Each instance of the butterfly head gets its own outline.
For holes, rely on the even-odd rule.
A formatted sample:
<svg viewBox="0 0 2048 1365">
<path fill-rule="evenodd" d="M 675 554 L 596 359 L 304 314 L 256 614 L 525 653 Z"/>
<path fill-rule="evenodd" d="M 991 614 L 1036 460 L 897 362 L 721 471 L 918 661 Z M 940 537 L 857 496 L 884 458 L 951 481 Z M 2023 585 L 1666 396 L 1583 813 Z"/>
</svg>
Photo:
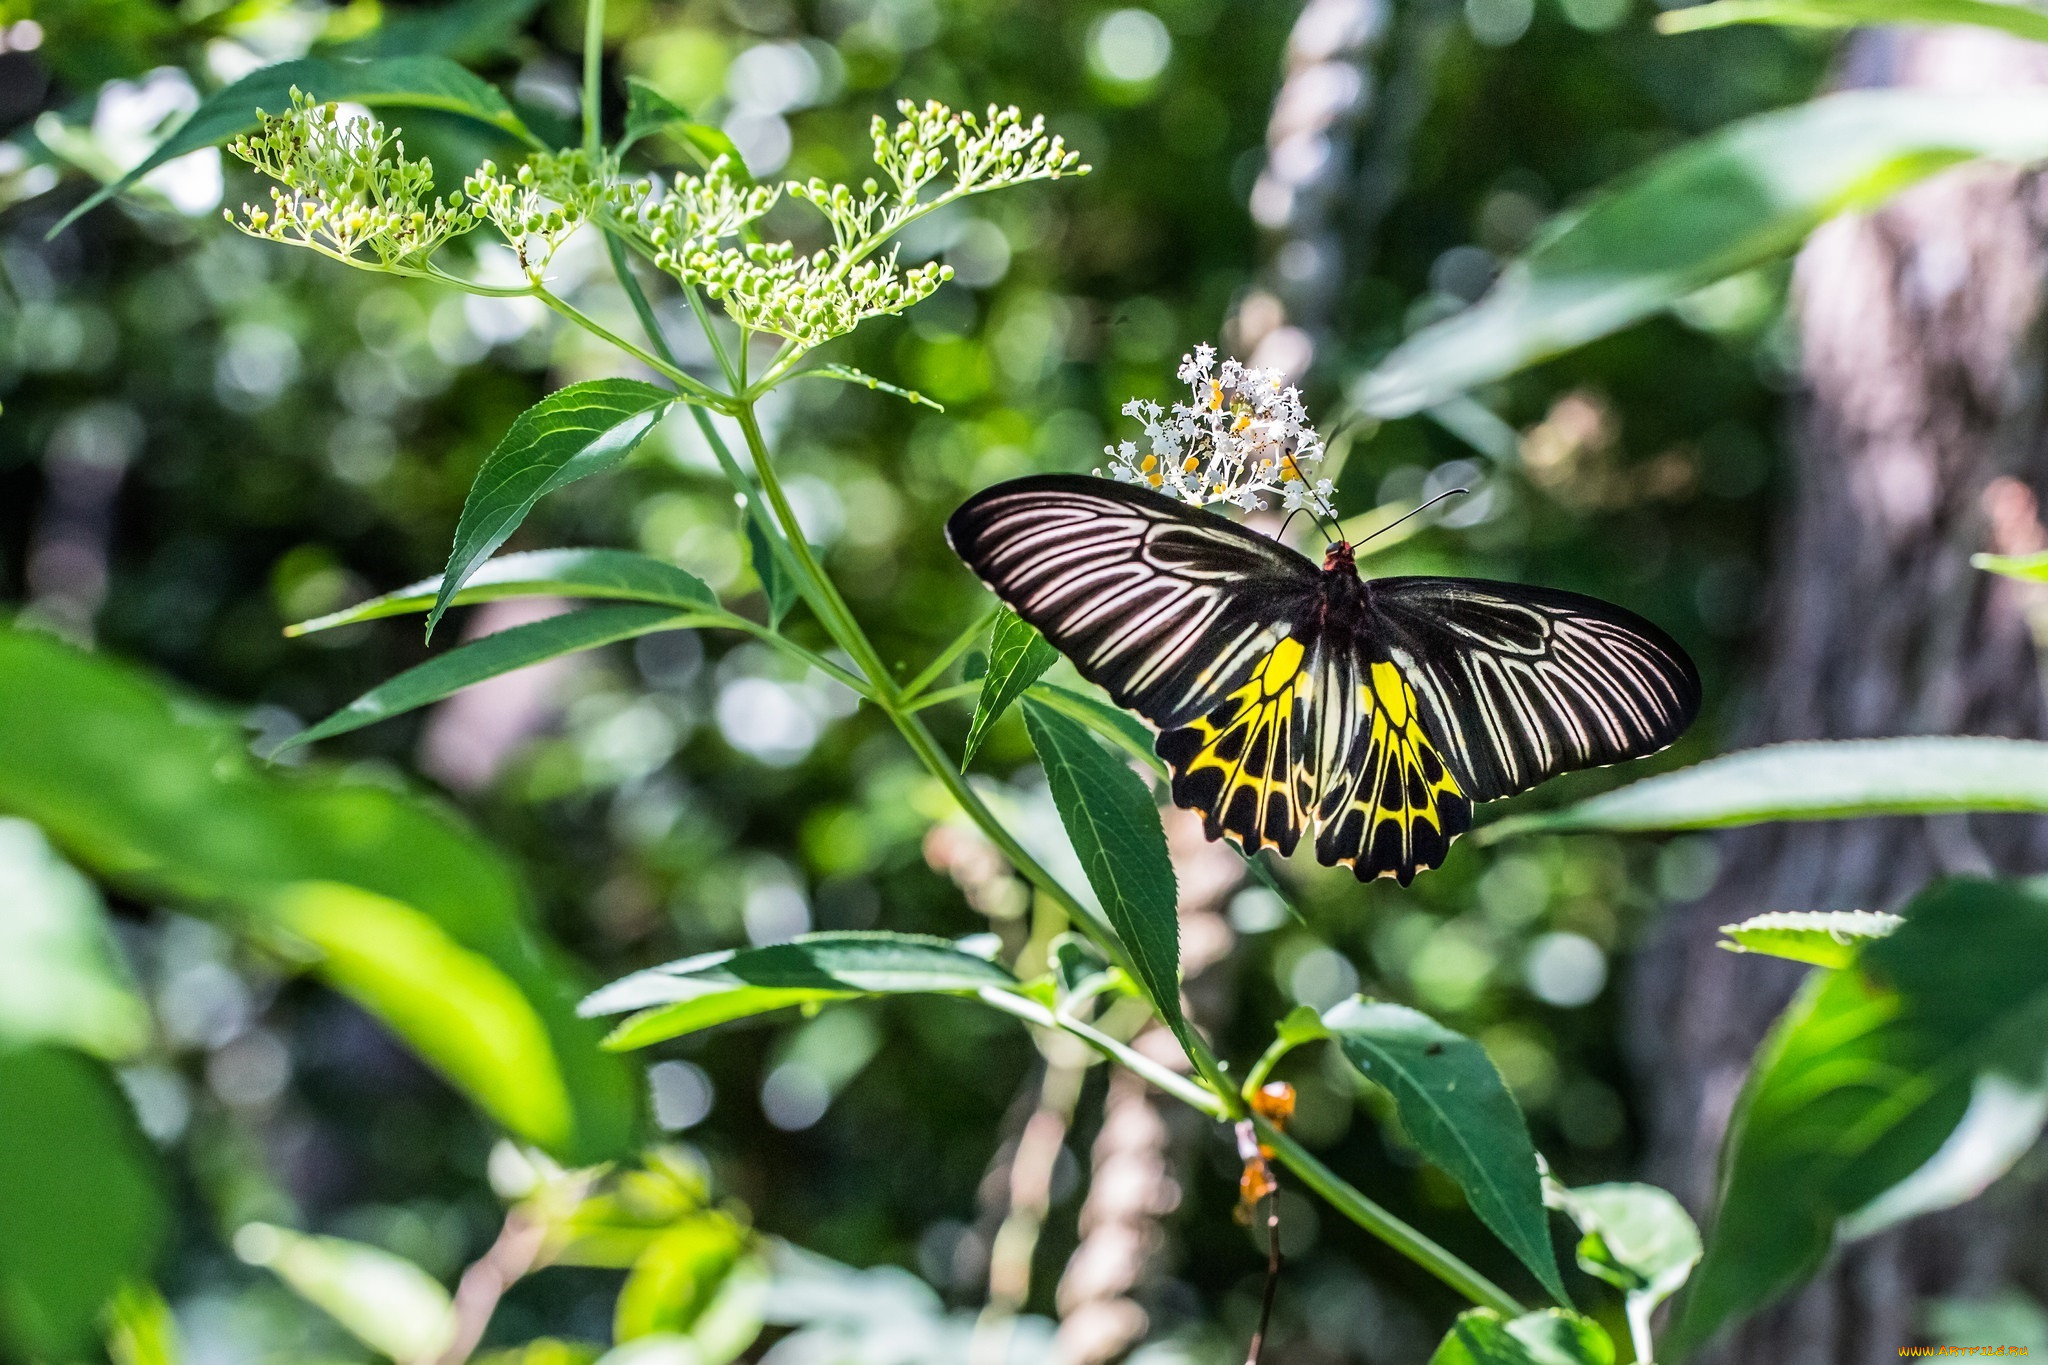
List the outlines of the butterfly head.
<svg viewBox="0 0 2048 1365">
<path fill-rule="evenodd" d="M 1353 549 L 1348 541 L 1339 540 L 1329 545 L 1324 558 L 1323 567 L 1324 573 L 1347 573 L 1355 577 L 1356 573 L 1355 561 Z"/>
</svg>

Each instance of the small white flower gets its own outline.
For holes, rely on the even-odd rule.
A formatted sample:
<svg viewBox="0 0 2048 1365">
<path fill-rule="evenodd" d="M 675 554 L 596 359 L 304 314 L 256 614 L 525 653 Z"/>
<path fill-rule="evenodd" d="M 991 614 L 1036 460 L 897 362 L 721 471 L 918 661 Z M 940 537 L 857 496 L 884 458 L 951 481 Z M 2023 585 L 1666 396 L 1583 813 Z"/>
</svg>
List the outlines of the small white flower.
<svg viewBox="0 0 2048 1365">
<path fill-rule="evenodd" d="M 1144 423 L 1144 449 L 1130 440 L 1104 449 L 1113 458 L 1110 477 L 1151 487 L 1196 507 L 1225 502 L 1248 511 L 1267 507 L 1263 494 L 1278 494 L 1286 510 L 1327 505 L 1332 484 L 1326 478 L 1311 485 L 1310 477 L 1325 455 L 1322 440 L 1308 423 L 1300 394 L 1276 372 L 1251 368 L 1229 358 L 1218 368 L 1215 348 L 1200 344 L 1181 361 L 1177 374 L 1190 388 L 1190 400 L 1166 410 L 1156 403 L 1135 399 L 1123 406 L 1123 414 Z"/>
</svg>

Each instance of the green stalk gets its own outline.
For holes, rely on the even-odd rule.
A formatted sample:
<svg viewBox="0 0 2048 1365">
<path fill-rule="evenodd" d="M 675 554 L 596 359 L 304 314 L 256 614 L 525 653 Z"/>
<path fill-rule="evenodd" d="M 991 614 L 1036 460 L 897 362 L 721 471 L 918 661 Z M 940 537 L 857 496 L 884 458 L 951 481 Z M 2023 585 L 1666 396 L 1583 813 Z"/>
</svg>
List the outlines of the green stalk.
<svg viewBox="0 0 2048 1365">
<path fill-rule="evenodd" d="M 582 105 L 584 149 L 594 164 L 598 158 L 602 147 L 600 86 L 602 66 L 605 0 L 586 0 L 586 19 L 584 39 Z"/>
<path fill-rule="evenodd" d="M 1527 1312 L 1524 1306 L 1464 1261 L 1358 1191 L 1299 1144 L 1262 1118 L 1253 1119 L 1260 1141 L 1289 1170 L 1343 1214 L 1474 1302 L 1513 1317 Z"/>
<path fill-rule="evenodd" d="M 957 635 L 953 641 L 932 660 L 930 664 L 901 689 L 905 699 L 915 698 L 930 685 L 987 630 L 1000 607 L 991 605 L 983 614 Z"/>
</svg>

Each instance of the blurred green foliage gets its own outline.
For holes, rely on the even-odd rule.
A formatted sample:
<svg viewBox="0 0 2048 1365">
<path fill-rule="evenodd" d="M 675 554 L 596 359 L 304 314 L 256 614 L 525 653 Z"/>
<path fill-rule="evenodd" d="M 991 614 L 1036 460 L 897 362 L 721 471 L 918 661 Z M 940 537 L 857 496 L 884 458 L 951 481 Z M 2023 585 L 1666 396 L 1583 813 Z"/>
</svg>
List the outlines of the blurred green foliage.
<svg viewBox="0 0 2048 1365">
<path fill-rule="evenodd" d="M 464 1061 L 441 1023 L 403 1018 L 279 897 L 343 896 L 337 922 L 538 1016 L 589 1157 L 664 1127 L 684 1133 L 756 1228 L 852 1264 L 914 1267 L 934 1322 L 983 1296 L 993 1220 L 978 1191 L 1040 1059 L 1020 1029 L 949 1000 L 908 996 L 668 1045 L 642 1107 L 568 1006 L 583 986 L 651 964 L 814 928 L 1032 937 L 1027 898 L 927 853 L 927 827 L 945 803 L 880 722 L 829 680 L 733 635 L 660 633 L 553 670 L 545 687 L 414 713 L 331 745 L 346 767 L 274 774 L 248 755 L 426 657 L 412 618 L 285 638 L 280 628 L 440 571 L 469 481 L 516 415 L 563 381 L 610 378 L 612 360 L 534 310 L 354 273 L 227 232 L 213 212 L 263 192 L 231 164 L 215 194 L 207 154 L 46 239 L 88 187 L 80 166 L 133 164 L 178 115 L 264 57 L 438 49 L 476 62 L 535 130 L 564 129 L 573 110 L 581 7 L 467 8 L 233 6 L 201 17 L 140 2 L 5 3 L 0 22 L 40 24 L 40 46 L 0 53 L 0 490 L 0 581 L 30 627 L 70 633 L 176 681 L 168 689 L 23 629 L 0 638 L 0 801 L 111 889 L 119 940 L 156 1035 L 119 1073 L 181 1214 L 154 1268 L 197 1359 L 359 1359 L 362 1348 L 228 1252 L 232 1231 L 256 1219 L 379 1247 L 447 1282 L 497 1236 L 503 1208 L 486 1179 L 493 1128 L 447 1081 L 545 1141 L 549 1100 L 491 1100 L 486 1071 L 546 1090 L 532 1050 Z M 1134 80 L 1106 48 L 1111 6 L 963 0 L 636 0 L 607 10 L 607 41 L 627 72 L 736 137 L 765 174 L 858 176 L 868 116 L 901 95 L 1041 108 L 1096 172 L 933 221 L 916 249 L 953 262 L 961 283 L 844 346 L 847 362 L 945 404 L 943 414 L 850 384 L 795 386 L 773 416 L 781 468 L 808 533 L 907 678 L 986 604 L 936 531 L 965 492 L 1014 473 L 1093 467 L 1128 396 L 1165 397 L 1179 353 L 1216 335 L 1268 250 L 1246 211 L 1294 8 L 1162 0 L 1163 64 Z M 1483 573 L 1596 592 L 1660 620 L 1697 655 L 1718 700 L 1754 623 L 1787 357 L 1780 269 L 1765 268 L 1643 325 L 1501 382 L 1484 400 L 1524 437 L 1518 459 L 1495 463 L 1425 416 L 1351 427 L 1338 497 L 1346 514 L 1484 476 L 1485 507 L 1377 555 L 1369 571 Z M 1711 850 L 1590 835 L 1472 847 L 1407 889 L 1308 870 L 1291 884 L 1306 924 L 1256 885 L 1228 892 L 1220 920 L 1236 951 L 1195 983 L 1195 1010 L 1228 1056 L 1255 1056 L 1279 1014 L 1365 991 L 1425 1008 L 1485 1045 L 1568 1184 L 1629 1174 L 1636 1131 L 1611 979 L 1657 906 L 1706 889 Z M 1505 44 L 1476 0 L 1445 39 L 1400 193 L 1371 243 L 1358 242 L 1309 391 L 1319 417 L 1409 330 L 1467 297 L 1549 212 L 1699 131 L 1809 94 L 1827 50 L 1819 39 L 1751 29 L 1660 40 L 1645 8 L 1542 1 Z M 620 470 L 541 502 L 508 546 L 635 545 L 741 602 L 760 585 L 730 492 L 687 416 L 670 415 Z M 1301 1201 L 1287 1205 L 1289 1272 L 1273 1352 L 1302 1360 L 1418 1360 L 1457 1305 L 1449 1293 L 1347 1225 Z M 1242 1349 L 1265 1252 L 1231 1224 L 1235 1153 L 1193 1129 L 1181 1136 L 1182 1206 L 1144 1295 L 1156 1339 Z M 1535 1288 L 1473 1220 L 1437 1217 L 1463 1200 L 1362 1097 L 1338 1051 L 1317 1044 L 1287 1059 L 1303 1142 L 1503 1283 Z M 625 1259 L 522 1280 L 485 1343 L 607 1340 Z M 1019 716 L 990 727 L 977 771 L 1026 818 L 1059 829 Z M 1083 1139 L 1056 1164 L 1031 1307 L 1045 1312 L 1074 1233 Z M 494 151 L 462 124 L 409 114 L 406 135 L 446 172 Z M 50 1157 L 110 1161 L 153 1190 L 155 1166 L 119 1127 Z M 630 330 L 628 305 L 593 258 L 567 260 L 590 310 Z M 94 1113 L 125 1116 L 102 1064 L 52 1053 Z M 143 1268 L 158 1221 L 103 1245 L 102 1285 Z M 967 700 L 928 713 L 957 753 L 973 714 Z M 403 791 L 438 783 L 479 834 Z M 1074 1131 L 1090 1133 L 1106 1102 L 1091 1082 Z M 655 134 L 639 152 L 680 165 L 685 149 Z M 1718 748 L 1712 716 L 1680 756 Z"/>
</svg>

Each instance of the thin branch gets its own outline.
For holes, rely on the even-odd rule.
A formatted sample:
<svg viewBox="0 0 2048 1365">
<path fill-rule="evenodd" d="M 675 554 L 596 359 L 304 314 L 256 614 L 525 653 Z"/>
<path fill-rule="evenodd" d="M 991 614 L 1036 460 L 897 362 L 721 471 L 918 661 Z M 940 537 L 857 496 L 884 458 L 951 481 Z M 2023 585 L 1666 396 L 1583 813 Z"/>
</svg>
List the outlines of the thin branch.
<svg viewBox="0 0 2048 1365">
<path fill-rule="evenodd" d="M 480 1342 L 503 1295 L 517 1281 L 538 1267 L 548 1231 L 545 1222 L 514 1206 L 508 1213 L 497 1238 L 485 1254 L 464 1271 L 452 1303 L 455 1329 L 448 1347 L 432 1360 L 432 1365 L 464 1365 Z"/>
<path fill-rule="evenodd" d="M 1258 1324 L 1249 1346 L 1247 1365 L 1260 1365 L 1262 1350 L 1268 1331 L 1282 1265 L 1279 1230 L 1279 1198 L 1277 1188 L 1267 1199 L 1267 1223 L 1269 1234 L 1269 1255 Z"/>
</svg>

